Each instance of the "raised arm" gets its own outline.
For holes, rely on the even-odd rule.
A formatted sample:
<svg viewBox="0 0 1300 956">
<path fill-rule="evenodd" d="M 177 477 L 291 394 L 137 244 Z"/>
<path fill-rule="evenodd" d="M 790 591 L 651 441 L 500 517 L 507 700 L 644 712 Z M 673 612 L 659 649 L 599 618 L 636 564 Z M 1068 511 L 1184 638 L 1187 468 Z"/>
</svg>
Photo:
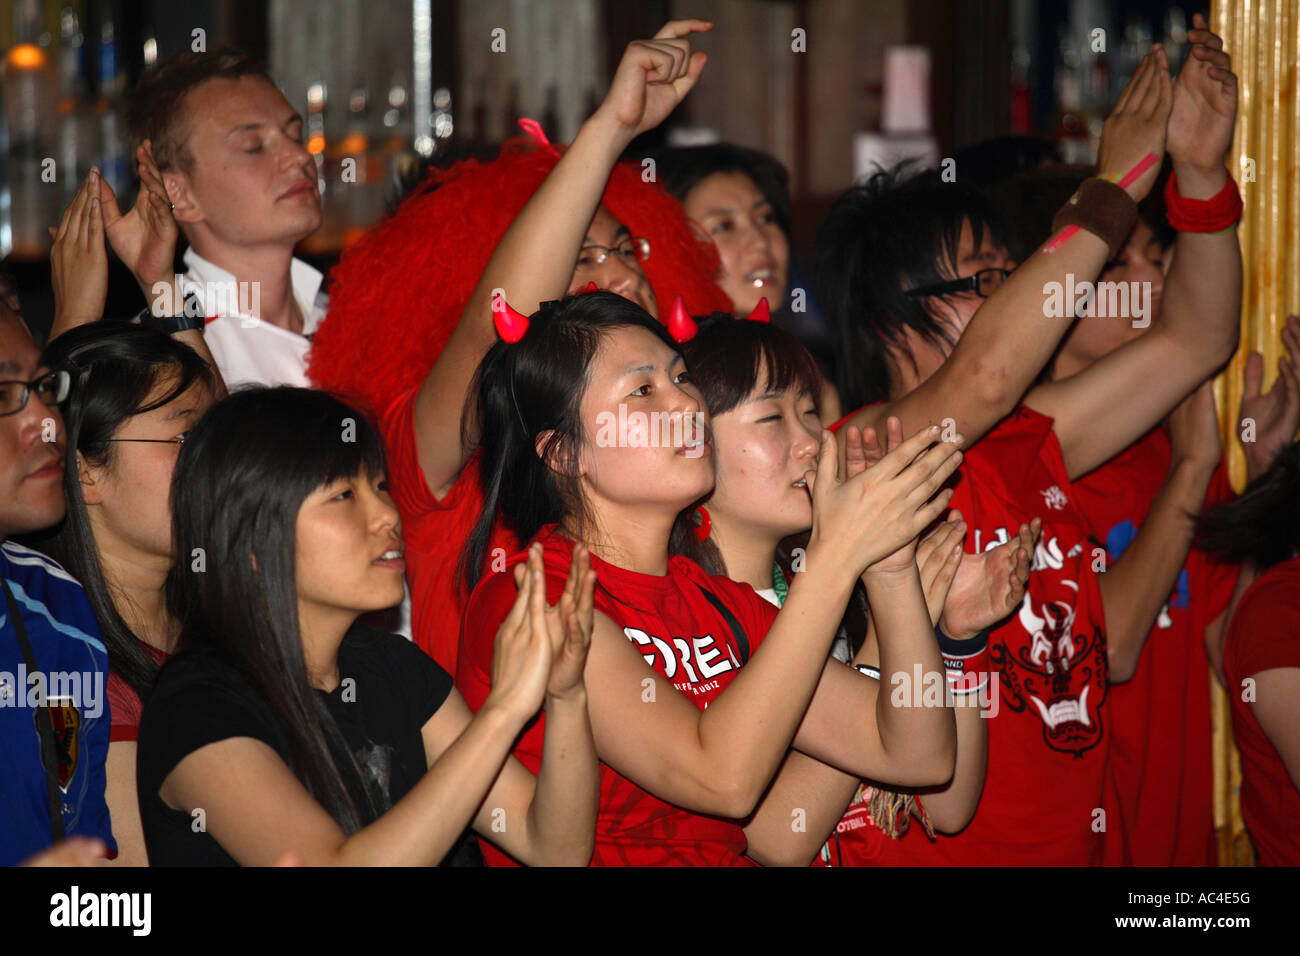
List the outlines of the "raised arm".
<svg viewBox="0 0 1300 956">
<path fill-rule="evenodd" d="M 493 690 L 478 715 L 472 715 L 455 689 L 421 731 L 430 768 L 422 779 L 384 815 L 348 836 L 269 745 L 247 737 L 229 738 L 200 748 L 182 759 L 164 781 L 159 794 L 169 806 L 189 812 L 202 806 L 209 834 L 242 865 L 269 865 L 291 852 L 304 865 L 433 865 L 443 858 L 466 827 L 486 801 L 489 830 L 497 805 L 504 809 L 507 832 L 499 835 L 503 843 L 529 861 L 587 863 L 594 840 L 597 768 L 579 682 L 573 683 L 588 639 L 584 634 L 563 638 L 569 665 L 555 668 L 555 623 L 544 599 L 540 551 L 530 556 L 527 574 L 518 574 L 519 595 L 499 630 L 493 666 Z M 551 782 L 551 804 L 558 795 L 569 800 L 565 815 L 552 808 L 541 817 L 531 816 L 524 796 L 534 803 L 530 773 L 514 763 L 504 786 L 499 782 L 517 736 L 545 699 L 560 726 L 554 730 L 571 746 L 550 774 L 568 784 Z"/>
<path fill-rule="evenodd" d="M 1263 393 L 1264 360 L 1261 352 L 1253 351 L 1248 355 L 1244 372 L 1243 393 L 1240 400 L 1237 422 L 1242 437 L 1249 421 L 1249 440 L 1243 440 L 1241 445 L 1245 460 L 1248 482 L 1267 471 L 1280 452 L 1292 443 L 1300 426 L 1300 368 L 1295 361 L 1300 358 L 1300 316 L 1288 315 L 1281 335 L 1287 354 L 1279 357 L 1277 376 L 1267 394 Z"/>
<path fill-rule="evenodd" d="M 753 816 L 745 824 L 749 855 L 764 865 L 806 866 L 812 860 L 849 805 L 860 782 L 858 775 L 847 773 L 796 750 L 790 750 Z M 960 559 L 960 542 L 965 523 L 951 519 L 940 524 L 916 545 L 916 559 L 931 623 L 937 618 Z M 875 635 L 875 621 L 870 619 L 867 639 L 852 663 L 877 665 L 879 656 Z M 827 678 L 824 670 L 818 693 Z M 837 667 L 839 662 L 828 662 L 827 668 Z"/>
<path fill-rule="evenodd" d="M 619 156 L 634 137 L 662 122 L 697 82 L 708 57 L 702 52 L 691 52 L 689 35 L 711 29 L 712 24 L 698 19 L 668 22 L 651 40 L 632 42 L 624 53 L 603 103 L 582 127 L 574 141 L 510 227 L 495 250 L 452 335 L 421 387 L 414 412 L 417 448 L 421 467 L 430 488 L 439 498 L 445 494 L 477 444 L 476 425 L 471 421 L 462 437 L 462 413 L 475 369 L 497 339 L 491 312 L 494 290 L 502 290 L 511 307 L 530 315 L 542 301 L 561 298 L 568 287 L 587 228 L 596 213 L 609 176 Z"/>
<path fill-rule="evenodd" d="M 547 607 L 540 545 L 534 545 L 527 565 L 516 565 L 516 582 L 523 588 L 524 574 L 531 576 L 528 623 L 519 618 L 517 627 L 543 622 L 552 644 L 552 661 L 545 699 L 546 720 L 542 762 L 536 777 L 516 759 L 509 756 L 486 797 L 479 802 L 473 821 L 477 833 L 528 865 L 587 865 L 593 849 L 595 820 L 599 799 L 599 769 L 589 720 L 583 675 L 592 632 L 594 579 L 586 549 L 577 544 L 564 591 L 556 605 Z M 456 746 L 474 717 L 457 693 L 453 711 L 444 717 L 441 709 L 425 730 L 426 750 L 432 763 L 454 756 L 448 745 Z M 473 773 L 472 763 L 458 768 L 461 774 Z M 494 660 L 494 671 L 502 670 L 506 662 Z M 470 752 L 459 760 L 473 759 Z M 472 803 L 473 793 L 464 795 Z"/>
<path fill-rule="evenodd" d="M 919 707 L 894 705 L 892 693 L 900 681 L 910 683 L 918 666 L 921 674 L 943 676 L 943 665 L 934 636 L 934 620 L 929 601 L 917 563 L 917 540 L 912 538 L 897 550 L 866 568 L 861 576 L 871 611 L 871 622 L 878 637 L 878 664 L 883 684 L 829 660 L 793 741 L 794 748 L 844 772 L 906 785 L 930 785 L 949 778 L 956 741 L 952 718 L 946 707 Z M 845 433 L 847 470 L 850 478 L 888 466 L 888 456 L 866 469 L 866 458 L 872 457 L 861 433 L 851 426 Z M 950 551 L 936 578 L 945 595 L 954 574 L 964 524 L 953 522 L 940 529 Z M 886 447 L 892 455 L 902 444 L 902 423 L 892 417 L 886 421 Z"/>
<path fill-rule="evenodd" d="M 869 705 L 878 713 L 888 706 L 885 698 L 908 688 L 914 677 L 915 662 L 897 663 L 899 652 L 909 646 L 898 639 L 904 632 L 887 618 L 888 605 L 872 599 L 873 626 L 855 662 L 879 666 L 882 684 L 849 682 L 844 677 L 858 677 L 847 668 L 830 662 L 793 744 L 797 749 L 830 765 L 897 788 L 929 791 L 938 803 L 937 827 L 948 832 L 959 830 L 968 821 L 977 804 L 984 780 L 985 726 L 974 715 L 979 708 L 965 707 L 956 710 L 956 764 L 942 779 L 923 779 L 907 770 L 905 756 L 869 768 L 851 761 L 861 739 Z M 954 604 L 951 588 L 943 603 L 945 615 L 977 624 L 976 632 L 960 635 L 967 640 L 1011 614 L 1023 596 L 1035 530 L 1022 525 L 1016 537 L 1001 547 L 997 561 L 976 565 L 983 577 L 982 592 Z M 921 673 L 943 676 L 946 670 L 930 624 L 911 651 L 926 661 Z M 898 713 L 936 708 L 889 708 Z"/>
<path fill-rule="evenodd" d="M 1107 243 L 1089 231 L 1079 230 L 1052 251 L 1040 249 L 1010 275 L 977 310 L 942 366 L 909 394 L 858 411 L 851 421 L 860 427 L 881 426 L 888 415 L 898 416 L 906 433 L 950 418 L 971 446 L 1016 406 L 1056 349 L 1074 319 L 1072 315 L 1048 315 L 1044 295 L 1049 283 L 1067 284 L 1067 274 L 1079 281 L 1095 279 L 1108 257 Z M 1163 156 L 1170 81 L 1160 53 L 1146 56 L 1106 122 L 1101 145 L 1100 173 L 1117 181 L 1149 155 Z M 1157 179 L 1158 162 L 1124 188 L 1135 201 L 1143 199 Z"/>
<path fill-rule="evenodd" d="M 1071 478 L 1082 475 L 1113 457 L 1154 426 L 1189 393 L 1229 359 L 1237 347 L 1242 277 L 1241 255 L 1235 225 L 1219 233 L 1179 232 L 1175 243 L 1173 263 L 1165 280 L 1159 318 L 1149 331 L 1069 378 L 1036 387 L 1025 399 L 1030 406 L 1055 419 L 1055 431 Z M 1198 13 L 1197 27 L 1188 33 L 1195 44 L 1177 79 L 1168 126 L 1168 143 L 1178 194 L 1189 200 L 1212 199 L 1228 182 L 1224 161 L 1231 142 L 1237 107 L 1237 84 L 1220 39 L 1209 32 Z"/>
<path fill-rule="evenodd" d="M 917 557 L 930 623 L 936 625 L 945 612 L 954 620 L 973 625 L 972 635 L 1009 614 L 1023 595 L 1037 527 L 1022 526 L 1016 538 L 986 553 L 992 560 L 978 562 L 961 550 L 964 522 L 951 518 L 918 544 Z M 808 865 L 843 814 L 861 780 L 857 777 L 792 749 L 755 814 L 745 825 L 750 855 L 765 865 Z M 987 731 L 978 707 L 961 707 L 954 710 L 956 729 L 956 759 L 950 782 L 941 789 L 926 791 L 925 807 L 931 821 L 940 832 L 955 833 L 967 825 L 979 802 L 985 775 Z M 852 663 L 880 668 L 879 638 L 872 618 L 866 639 Z M 965 596 L 952 594 L 959 564 L 968 583 Z M 886 774 L 874 774 L 871 779 L 894 785 Z M 886 688 L 877 688 L 877 698 Z"/>
<path fill-rule="evenodd" d="M 1123 683 L 1133 676 L 1144 644 L 1186 561 L 1209 484 L 1221 458 L 1221 449 L 1212 386 L 1208 381 L 1181 403 L 1169 417 L 1172 456 L 1167 477 L 1141 526 L 1140 531 L 1122 555 L 1099 576 L 1105 618 L 1110 682 Z"/>
<path fill-rule="evenodd" d="M 49 342 L 74 327 L 102 320 L 109 282 L 106 238 L 138 283 L 154 316 L 165 317 L 168 304 L 174 314 L 183 299 L 171 271 L 178 231 L 148 141 L 136 150 L 141 187 L 135 204 L 125 216 L 119 210 L 111 187 L 103 181 L 97 166 L 92 169 L 55 230 L 50 263 L 56 306 Z M 174 333 L 176 339 L 192 348 L 211 368 L 217 399 L 226 395 L 223 377 L 199 329 Z M 155 292 L 164 287 L 170 294 L 159 296 Z"/>
<path fill-rule="evenodd" d="M 105 245 L 102 209 L 98 196 L 99 171 L 96 166 L 90 172 L 64 213 L 57 229 L 53 230 L 53 242 L 51 250 L 51 280 L 55 303 L 55 313 L 47 342 L 78 326 L 102 320 L 107 295 L 108 263 Z"/>
<path fill-rule="evenodd" d="M 163 178 L 154 158 L 151 141 L 145 140 L 136 150 L 137 169 L 140 185 L 134 205 L 125 215 L 121 213 L 111 187 L 101 180 L 100 192 L 107 238 L 114 251 L 131 272 L 149 304 L 149 311 L 156 318 L 169 318 L 168 305 L 172 314 L 179 314 L 183 310 L 184 294 L 172 269 L 179 233 Z M 219 399 L 227 393 L 224 379 L 200 328 L 173 333 L 176 339 L 192 348 L 210 366 L 215 382 L 215 396 Z"/>
<path fill-rule="evenodd" d="M 960 458 L 950 443 L 935 444 L 937 428 L 909 439 L 870 473 L 845 482 L 837 478 L 833 440 L 824 433 L 821 458 L 813 485 L 814 526 L 803 571 L 797 575 L 789 597 L 760 646 L 726 689 L 702 713 L 647 664 L 640 652 L 608 617 L 598 614 L 586 680 L 597 747 L 603 762 L 664 800 L 698 812 L 743 819 L 751 813 L 782 761 L 821 678 L 832 638 L 858 573 L 916 536 L 946 505 L 951 492 L 939 489 Z M 887 729 L 883 735 L 873 726 L 865 733 L 863 763 L 883 766 L 891 748 L 906 746 Z M 941 780 L 950 770 L 951 754 L 950 746 L 920 755 L 910 772 Z"/>
</svg>

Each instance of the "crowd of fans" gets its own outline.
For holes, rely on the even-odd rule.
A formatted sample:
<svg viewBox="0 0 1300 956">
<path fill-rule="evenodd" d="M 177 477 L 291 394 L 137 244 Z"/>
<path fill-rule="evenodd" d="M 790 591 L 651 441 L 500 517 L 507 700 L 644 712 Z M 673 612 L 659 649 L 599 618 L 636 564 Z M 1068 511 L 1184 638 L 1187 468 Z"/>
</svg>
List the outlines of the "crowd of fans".
<svg viewBox="0 0 1300 956">
<path fill-rule="evenodd" d="M 47 346 L 38 350 L 10 294 L 0 300 L 0 723 L 4 741 L 0 861 L 154 864 L 963 865 L 1212 865 L 1210 672 L 1227 688 L 1243 767 L 1242 808 L 1261 863 L 1300 863 L 1300 371 L 1286 358 L 1266 394 L 1261 357 L 1251 356 L 1239 417 L 1251 481 L 1240 497 L 1228 485 L 1211 380 L 1237 350 L 1243 277 L 1236 227 L 1242 203 L 1225 163 L 1237 113 L 1237 85 L 1221 40 L 1198 18 L 1178 77 L 1154 45 L 1107 118 L 1096 168 L 1051 164 L 991 181 L 901 165 L 844 191 L 823 222 L 799 297 L 825 314 L 832 348 L 816 358 L 787 327 L 793 305 L 787 174 L 773 157 L 725 144 L 661 151 L 648 183 L 628 144 L 663 121 L 701 79 L 706 59 L 690 42 L 711 24 L 685 19 L 627 47 L 604 99 L 565 148 L 532 123 L 493 160 L 438 168 L 324 278 L 292 253 L 322 223 L 315 169 L 298 116 L 260 66 L 236 50 L 181 54 L 144 75 L 129 114 L 141 191 L 128 212 L 93 170 L 58 224 L 51 264 L 57 311 Z M 104 318 L 109 246 L 136 277 L 148 305 L 132 320 Z M 385 610 L 408 607 L 410 638 L 381 627 Z M 1300 356 L 1300 321 L 1290 320 L 1282 338 Z M 187 273 L 171 275 L 181 233 Z"/>
</svg>

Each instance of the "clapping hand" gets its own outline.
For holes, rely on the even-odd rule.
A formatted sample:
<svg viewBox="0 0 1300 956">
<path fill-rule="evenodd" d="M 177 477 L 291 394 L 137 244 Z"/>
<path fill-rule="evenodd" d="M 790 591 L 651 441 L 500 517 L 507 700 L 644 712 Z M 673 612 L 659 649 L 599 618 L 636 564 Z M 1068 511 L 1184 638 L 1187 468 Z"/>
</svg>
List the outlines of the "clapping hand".
<svg viewBox="0 0 1300 956">
<path fill-rule="evenodd" d="M 73 327 L 98 321 L 102 318 L 107 296 L 108 272 L 104 219 L 98 193 L 101 180 L 99 170 L 96 166 L 90 172 L 64 213 L 57 229 L 51 229 L 54 238 L 51 254 L 51 278 L 55 301 L 55 316 L 50 335 L 51 340 Z"/>
<path fill-rule="evenodd" d="M 589 551 L 583 544 L 575 544 L 565 589 L 556 605 L 546 607 L 547 628 L 552 648 L 552 665 L 547 687 L 547 696 L 552 699 L 566 697 L 583 688 L 583 675 L 594 626 L 594 587 L 597 574 L 591 569 Z"/>
<path fill-rule="evenodd" d="M 146 141 L 137 148 L 136 155 L 140 187 L 131 210 L 125 214 L 120 211 L 114 191 L 106 182 L 102 182 L 100 194 L 103 206 L 105 230 L 114 251 L 135 277 L 146 297 L 152 301 L 154 284 L 173 281 L 173 262 L 178 235 L 178 230 L 164 182 L 153 157 L 151 142 Z"/>
<path fill-rule="evenodd" d="M 1161 159 L 1164 155 L 1173 97 L 1166 52 L 1156 44 L 1143 59 L 1105 122 L 1099 148 L 1098 167 L 1099 175 L 1117 182 L 1151 153 L 1157 160 L 1142 174 L 1125 187 L 1130 196 L 1140 202 L 1148 193 L 1158 178 Z"/>
<path fill-rule="evenodd" d="M 821 551 L 840 566 L 875 572 L 889 572 L 909 567 L 915 560 L 916 538 L 945 508 L 953 492 L 942 487 L 962 461 L 957 442 L 939 441 L 939 428 L 933 425 L 904 440 L 896 418 L 888 424 L 889 434 L 896 437 L 883 457 L 869 468 L 861 431 L 851 425 L 845 432 L 848 477 L 841 475 L 834 437 L 825 431 L 817 469 L 805 475 L 812 500 L 814 521 L 808 552 Z"/>
<path fill-rule="evenodd" d="M 948 592 L 939 622 L 946 634 L 957 639 L 970 638 L 980 631 L 993 626 L 1013 612 L 1024 597 L 1035 543 L 1041 530 L 1041 520 L 1036 518 L 1029 524 L 1022 524 L 1015 537 L 996 547 L 979 554 L 963 554 L 953 582 Z"/>
<path fill-rule="evenodd" d="M 1280 452 L 1292 443 L 1300 424 L 1300 372 L 1296 361 L 1300 356 L 1300 317 L 1290 315 L 1282 331 L 1282 338 L 1290 357 L 1280 357 L 1278 361 L 1278 375 L 1267 395 L 1262 392 L 1264 361 L 1261 353 L 1253 350 L 1247 358 L 1244 379 L 1244 388 L 1238 416 L 1239 423 L 1249 419 L 1254 423 L 1254 440 L 1242 443 L 1247 466 L 1248 479 L 1252 479 L 1267 470 Z"/>
</svg>

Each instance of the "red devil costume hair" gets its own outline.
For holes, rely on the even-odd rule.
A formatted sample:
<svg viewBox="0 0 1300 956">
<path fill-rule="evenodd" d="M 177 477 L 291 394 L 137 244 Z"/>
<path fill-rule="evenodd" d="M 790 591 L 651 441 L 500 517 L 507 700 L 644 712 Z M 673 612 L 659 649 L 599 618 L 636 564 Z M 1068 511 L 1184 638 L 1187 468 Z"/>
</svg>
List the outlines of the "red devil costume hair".
<svg viewBox="0 0 1300 956">
<path fill-rule="evenodd" d="M 497 160 L 486 164 L 471 160 L 432 173 L 392 216 L 375 227 L 344 256 L 334 271 L 330 312 L 312 342 L 308 373 L 316 385 L 339 393 L 379 419 L 396 409 L 425 378 L 452 333 L 493 251 L 510 225 L 558 161 L 558 154 L 549 144 L 515 140 L 506 144 Z M 405 513 L 401 502 L 420 492 L 397 494 L 407 542 L 407 566 L 412 598 L 412 625 L 416 642 L 447 670 L 456 673 L 460 614 L 467 596 L 457 574 L 459 552 L 483 505 L 475 454 L 457 480 L 458 489 L 447 496 L 453 503 L 435 513 Z M 665 322 L 674 296 L 680 293 L 696 314 L 731 306 L 714 281 L 718 262 L 711 246 L 703 246 L 686 221 L 679 203 L 657 186 L 641 182 L 638 165 L 621 164 L 613 172 L 603 197 L 604 204 L 633 234 L 651 240 L 650 256 L 644 268 Z M 492 544 L 513 552 L 521 544 L 498 522 Z M 413 436 L 384 435 L 391 457 L 393 440 L 410 443 Z"/>
<path fill-rule="evenodd" d="M 559 159 L 551 146 L 516 138 L 506 143 L 495 162 L 463 161 L 445 170 L 434 170 L 390 217 L 373 228 L 346 254 L 332 272 L 329 314 L 313 340 L 308 373 L 315 385 L 338 393 L 376 413 L 426 376 L 453 331 L 496 245 Z M 649 238 L 651 255 L 643 267 L 656 298 L 661 320 L 665 322 L 675 295 L 681 294 L 691 315 L 732 310 L 729 300 L 716 284 L 717 256 L 711 245 L 703 245 L 684 217 L 680 203 L 656 185 L 642 182 L 638 165 L 628 162 L 615 167 L 602 200 L 607 209 L 636 236 Z"/>
</svg>

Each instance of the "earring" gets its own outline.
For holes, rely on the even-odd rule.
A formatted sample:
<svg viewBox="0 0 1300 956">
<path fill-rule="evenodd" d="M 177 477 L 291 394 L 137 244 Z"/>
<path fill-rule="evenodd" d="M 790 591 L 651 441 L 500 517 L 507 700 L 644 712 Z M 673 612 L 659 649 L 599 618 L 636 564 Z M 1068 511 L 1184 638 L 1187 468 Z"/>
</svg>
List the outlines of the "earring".
<svg viewBox="0 0 1300 956">
<path fill-rule="evenodd" d="M 706 508 L 702 505 L 696 508 L 691 517 L 692 523 L 695 524 L 695 533 L 698 539 L 702 542 L 707 540 L 711 531 L 711 518 Z"/>
</svg>

